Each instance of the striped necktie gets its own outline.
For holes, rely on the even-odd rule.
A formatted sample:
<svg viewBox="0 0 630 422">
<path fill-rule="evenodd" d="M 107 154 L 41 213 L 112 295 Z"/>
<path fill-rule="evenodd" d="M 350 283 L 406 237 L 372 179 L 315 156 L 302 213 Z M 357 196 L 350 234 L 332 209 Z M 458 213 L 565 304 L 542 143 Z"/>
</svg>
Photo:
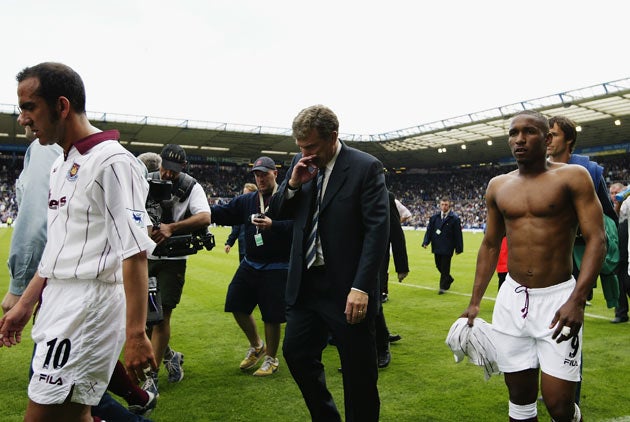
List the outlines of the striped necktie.
<svg viewBox="0 0 630 422">
<path fill-rule="evenodd" d="M 313 213 L 310 232 L 307 240 L 306 261 L 306 265 L 307 269 L 311 267 L 316 260 L 317 252 L 318 226 L 318 220 L 320 208 L 323 182 L 325 173 L 325 168 L 321 168 L 318 172 L 316 186 L 317 188 L 315 209 Z"/>
</svg>

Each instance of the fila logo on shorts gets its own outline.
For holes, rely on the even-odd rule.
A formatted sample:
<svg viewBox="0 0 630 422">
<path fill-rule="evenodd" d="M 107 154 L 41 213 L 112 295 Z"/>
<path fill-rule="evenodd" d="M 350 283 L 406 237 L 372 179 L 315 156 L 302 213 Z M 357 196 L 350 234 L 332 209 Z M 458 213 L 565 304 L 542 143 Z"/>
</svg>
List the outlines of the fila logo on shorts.
<svg viewBox="0 0 630 422">
<path fill-rule="evenodd" d="M 64 385 L 63 381 L 61 377 L 54 379 L 52 375 L 44 374 L 39 374 L 38 379 L 38 381 L 42 382 L 42 381 L 48 384 L 57 385 Z"/>
</svg>

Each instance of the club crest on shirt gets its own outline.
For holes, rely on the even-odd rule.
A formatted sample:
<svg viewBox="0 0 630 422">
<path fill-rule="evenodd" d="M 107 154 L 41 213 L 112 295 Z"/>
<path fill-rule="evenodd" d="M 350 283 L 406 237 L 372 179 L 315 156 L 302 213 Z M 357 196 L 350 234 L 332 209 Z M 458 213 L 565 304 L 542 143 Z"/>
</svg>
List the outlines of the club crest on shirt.
<svg viewBox="0 0 630 422">
<path fill-rule="evenodd" d="M 145 222 L 145 212 L 141 210 L 136 210 L 128 209 L 130 217 L 134 224 L 140 228 L 144 228 L 146 227 Z"/>
<path fill-rule="evenodd" d="M 75 163 L 73 163 L 73 164 L 69 171 L 68 170 L 67 179 L 69 181 L 76 181 L 76 180 L 78 177 L 78 173 L 80 166 L 79 164 Z"/>
</svg>

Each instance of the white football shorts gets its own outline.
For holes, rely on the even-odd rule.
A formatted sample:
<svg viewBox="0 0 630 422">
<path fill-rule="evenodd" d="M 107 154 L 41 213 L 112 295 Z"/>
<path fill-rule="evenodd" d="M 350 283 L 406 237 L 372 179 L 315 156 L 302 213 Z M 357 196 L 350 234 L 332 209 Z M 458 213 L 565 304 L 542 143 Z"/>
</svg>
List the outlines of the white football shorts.
<svg viewBox="0 0 630 422">
<path fill-rule="evenodd" d="M 71 393 L 71 401 L 88 405 L 97 405 L 106 389 L 125 340 L 126 304 L 123 284 L 108 283 L 97 280 L 81 280 L 75 279 L 65 280 L 49 279 L 42 293 L 42 303 L 32 330 L 32 337 L 36 345 L 36 350 L 32 362 L 34 374 L 29 384 L 28 393 L 30 399 L 39 404 L 59 404 L 64 402 Z"/>
<path fill-rule="evenodd" d="M 540 367 L 543 372 L 556 378 L 576 382 L 581 380 L 580 371 L 582 347 L 582 328 L 576 336 L 558 344 L 551 337 L 556 328 L 549 328 L 557 310 L 565 303 L 575 288 L 576 283 L 574 278 L 556 285 L 545 288 L 526 288 L 515 281 L 508 274 L 497 296 L 492 319 L 492 325 L 495 331 L 495 344 L 497 351 L 497 360 L 500 371 L 510 373 Z"/>
</svg>

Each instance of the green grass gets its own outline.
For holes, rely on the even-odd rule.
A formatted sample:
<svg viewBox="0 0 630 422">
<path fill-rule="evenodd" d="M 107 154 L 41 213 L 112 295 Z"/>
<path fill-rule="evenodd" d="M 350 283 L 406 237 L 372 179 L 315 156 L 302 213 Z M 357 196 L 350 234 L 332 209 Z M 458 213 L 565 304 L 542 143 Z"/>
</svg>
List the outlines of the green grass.
<svg viewBox="0 0 630 422">
<path fill-rule="evenodd" d="M 384 307 L 390 331 L 402 334 L 402 341 L 392 345 L 392 364 L 380 372 L 381 421 L 501 421 L 507 419 L 507 391 L 501 375 L 484 382 L 481 369 L 468 363 L 456 364 L 444 340 L 450 326 L 466 307 L 472 286 L 476 254 L 482 234 L 465 233 L 465 252 L 453 259 L 454 284 L 448 294 L 437 296 L 438 276 L 430 251 L 420 248 L 422 232 L 407 231 L 406 235 L 411 269 L 409 277 L 402 283 L 390 282 L 390 300 Z M 229 232 L 224 228 L 214 228 L 218 246 L 211 252 L 204 251 L 190 259 L 182 303 L 173 314 L 171 346 L 185 353 L 185 377 L 180 384 L 168 384 L 164 372 L 160 373 L 160 400 L 151 417 L 157 421 L 308 421 L 309 417 L 301 396 L 282 359 L 279 372 L 272 377 L 259 379 L 239 370 L 238 365 L 247 347 L 247 342 L 231 316 L 222 311 L 226 290 L 237 265 L 238 255 L 235 250 L 227 256 L 221 247 Z M 600 289 L 596 289 L 592 307 L 587 308 L 584 342 L 584 379 L 581 408 L 587 421 L 629 421 L 628 386 L 630 379 L 630 324 L 613 325 L 608 322 L 614 315 L 613 310 L 607 309 Z M 21 421 L 26 404 L 27 372 L 33 343 L 26 333 L 23 343 L 17 347 L 0 351 L 0 421 Z M 339 408 L 343 407 L 341 377 L 337 370 L 340 361 L 334 348 L 327 348 L 324 353 L 327 381 Z M 0 229 L 0 261 L 6 262 L 11 229 Z M 493 301 L 484 299 L 480 316 L 490 321 Z M 0 292 L 3 296 L 8 284 L 8 273 L 0 271 Z M 497 285 L 495 277 L 485 296 L 495 298 Z M 549 420 L 544 406 L 539 404 L 540 420 Z"/>
</svg>

